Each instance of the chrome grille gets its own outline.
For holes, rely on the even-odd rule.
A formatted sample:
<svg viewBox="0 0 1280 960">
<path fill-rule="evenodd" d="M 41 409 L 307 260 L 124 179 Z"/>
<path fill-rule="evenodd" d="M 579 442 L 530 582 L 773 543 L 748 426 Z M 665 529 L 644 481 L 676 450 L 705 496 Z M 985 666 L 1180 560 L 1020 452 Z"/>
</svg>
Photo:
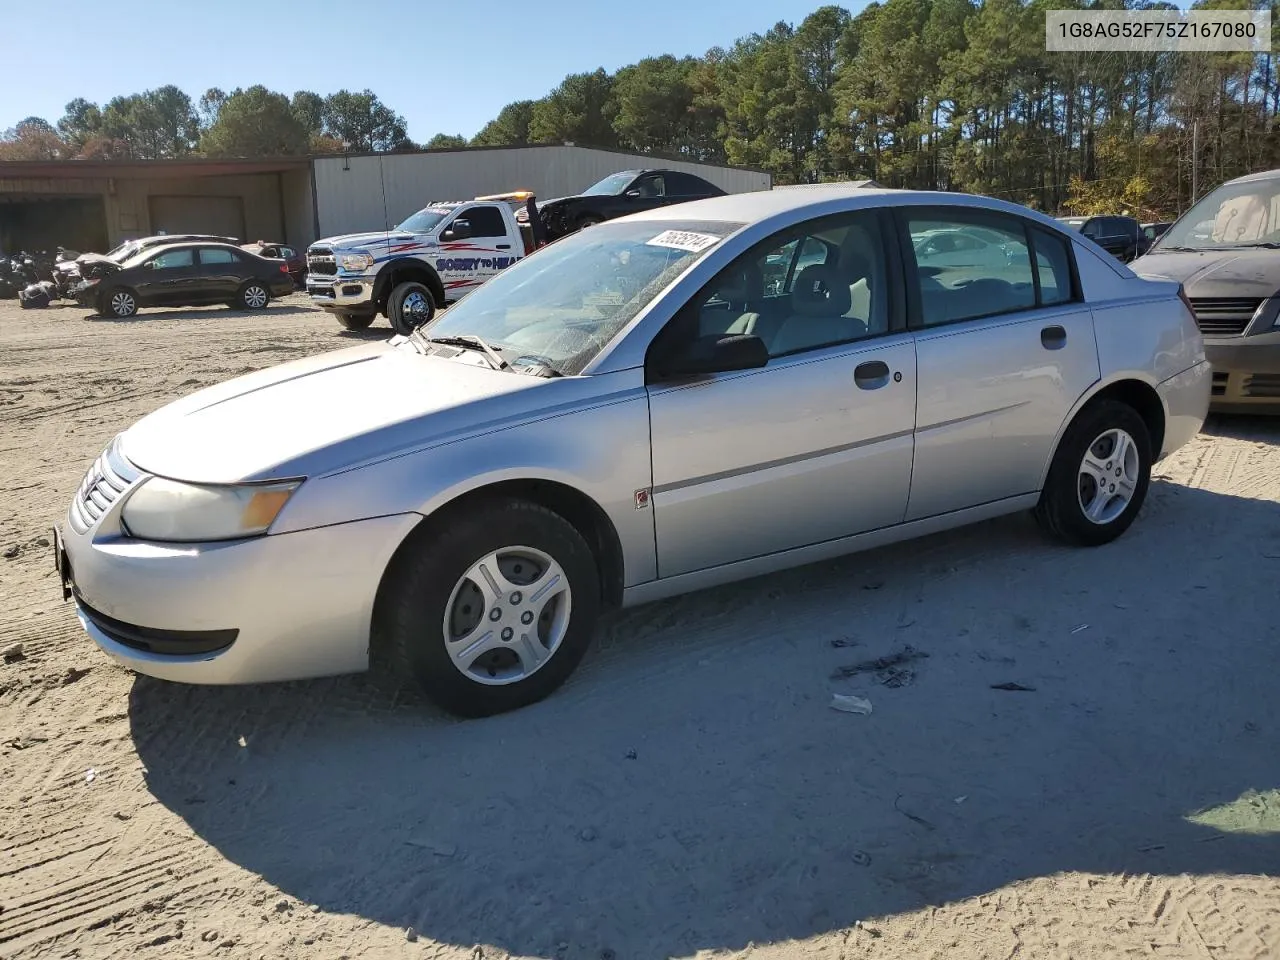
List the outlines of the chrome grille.
<svg viewBox="0 0 1280 960">
<path fill-rule="evenodd" d="M 69 518 L 72 528 L 81 533 L 86 532 L 120 497 L 141 475 L 139 471 L 126 461 L 119 452 L 117 442 L 113 441 L 88 470 L 72 502 Z"/>
<path fill-rule="evenodd" d="M 307 260 L 308 272 L 315 275 L 326 276 L 336 275 L 337 269 L 336 257 L 330 249 L 322 247 L 315 247 L 308 251 Z"/>
<path fill-rule="evenodd" d="M 1198 325 L 1203 334 L 1223 336 L 1240 335 L 1246 329 L 1262 302 L 1261 298 L 1190 298 Z"/>
</svg>

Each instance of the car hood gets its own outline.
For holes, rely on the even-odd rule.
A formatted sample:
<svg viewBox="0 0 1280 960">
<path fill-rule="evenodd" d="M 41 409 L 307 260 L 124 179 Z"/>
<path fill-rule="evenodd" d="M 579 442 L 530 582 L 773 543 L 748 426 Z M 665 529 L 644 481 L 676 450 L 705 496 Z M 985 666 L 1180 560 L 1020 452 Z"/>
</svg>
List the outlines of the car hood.
<svg viewBox="0 0 1280 960">
<path fill-rule="evenodd" d="M 405 231 L 381 231 L 377 232 L 356 233 L 326 238 L 315 242 L 312 247 L 323 247 L 347 250 L 386 247 L 420 239 L 415 235 Z"/>
<path fill-rule="evenodd" d="M 223 483 L 302 476 L 332 472 L 479 428 L 501 412 L 485 406 L 486 401 L 501 401 L 503 396 L 549 383 L 544 379 L 472 365 L 470 352 L 457 359 L 421 355 L 411 342 L 392 340 L 330 352 L 261 370 L 197 391 L 142 418 L 120 437 L 123 456 L 146 472 L 188 482 Z"/>
<path fill-rule="evenodd" d="M 1275 295 L 1280 288 L 1280 250 L 1249 249 L 1237 251 L 1161 252 L 1157 250 L 1130 262 L 1130 269 L 1145 278 L 1180 281 L 1189 297 L 1248 297 L 1267 298 Z"/>
</svg>

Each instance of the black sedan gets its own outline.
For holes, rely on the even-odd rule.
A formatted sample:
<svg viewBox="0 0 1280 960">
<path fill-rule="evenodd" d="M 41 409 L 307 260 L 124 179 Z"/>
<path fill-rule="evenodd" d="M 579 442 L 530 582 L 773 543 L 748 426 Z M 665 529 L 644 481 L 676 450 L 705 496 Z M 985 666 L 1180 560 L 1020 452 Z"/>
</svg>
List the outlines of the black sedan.
<svg viewBox="0 0 1280 960">
<path fill-rule="evenodd" d="M 536 206 L 549 242 L 588 226 L 628 214 L 683 202 L 723 195 L 727 192 L 696 175 L 667 169 L 624 170 L 606 177 L 576 196 L 539 201 Z"/>
<path fill-rule="evenodd" d="M 76 288 L 76 299 L 81 305 L 95 309 L 102 316 L 126 319 L 143 307 L 197 306 L 224 303 L 236 309 L 254 310 L 264 308 L 272 298 L 288 295 L 295 287 L 287 262 L 258 256 L 231 244 L 204 242 L 181 242 L 147 249 L 128 258 L 113 268 L 109 267 Z"/>
</svg>

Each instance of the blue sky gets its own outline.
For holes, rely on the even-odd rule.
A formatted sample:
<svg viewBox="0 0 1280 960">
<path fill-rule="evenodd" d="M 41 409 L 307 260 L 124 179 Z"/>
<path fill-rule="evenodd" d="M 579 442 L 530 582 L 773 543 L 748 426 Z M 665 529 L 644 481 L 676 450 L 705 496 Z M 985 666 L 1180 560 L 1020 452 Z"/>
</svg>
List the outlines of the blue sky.
<svg viewBox="0 0 1280 960">
<path fill-rule="evenodd" d="M 643 0 L 623 3 L 604 0 L 467 0 L 445 3 L 402 0 L 293 0 L 283 2 L 224 0 L 216 4 L 165 2 L 158 0 L 61 0 L 56 4 L 24 2 L 5 6 L 4 92 L 0 95 L 0 131 L 33 114 L 56 124 L 66 103 L 79 95 L 101 104 L 112 98 L 173 82 L 196 100 L 208 87 L 246 87 L 259 83 L 284 93 L 307 88 L 323 95 L 341 89 L 370 89 L 407 120 L 409 137 L 422 142 L 439 132 L 473 135 L 509 101 L 542 97 L 568 73 L 604 68 L 610 71 L 651 54 L 697 55 L 783 20 L 798 24 L 822 0 Z M 866 3 L 844 3 L 854 13 Z"/>
</svg>

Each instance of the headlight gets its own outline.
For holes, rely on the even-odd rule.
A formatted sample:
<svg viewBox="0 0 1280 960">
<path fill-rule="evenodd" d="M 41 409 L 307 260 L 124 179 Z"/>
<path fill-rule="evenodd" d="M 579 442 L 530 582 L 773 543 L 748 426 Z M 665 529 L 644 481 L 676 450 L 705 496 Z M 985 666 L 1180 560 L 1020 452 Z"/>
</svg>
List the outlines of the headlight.
<svg viewBox="0 0 1280 960">
<path fill-rule="evenodd" d="M 129 497 L 122 510 L 122 519 L 129 536 L 147 540 L 179 542 L 199 542 L 236 539 L 264 534 L 302 481 L 242 485 L 204 486 L 182 483 L 160 478 L 150 478 L 142 483 Z"/>
<path fill-rule="evenodd" d="M 366 253 L 360 253 L 358 254 L 345 254 L 341 256 L 340 261 L 341 265 L 344 270 L 356 272 L 364 271 L 374 264 L 374 258 Z"/>
</svg>

